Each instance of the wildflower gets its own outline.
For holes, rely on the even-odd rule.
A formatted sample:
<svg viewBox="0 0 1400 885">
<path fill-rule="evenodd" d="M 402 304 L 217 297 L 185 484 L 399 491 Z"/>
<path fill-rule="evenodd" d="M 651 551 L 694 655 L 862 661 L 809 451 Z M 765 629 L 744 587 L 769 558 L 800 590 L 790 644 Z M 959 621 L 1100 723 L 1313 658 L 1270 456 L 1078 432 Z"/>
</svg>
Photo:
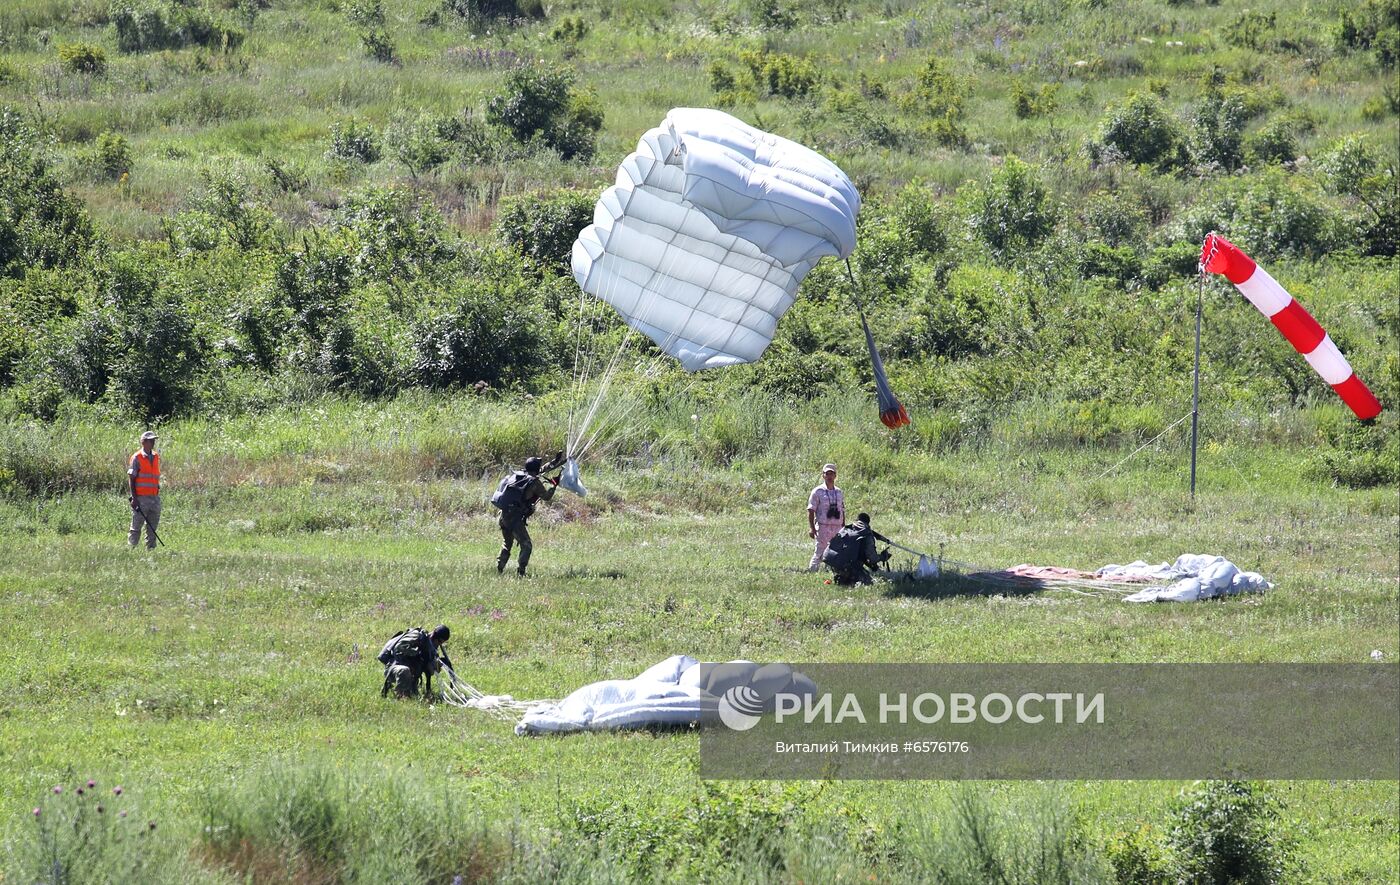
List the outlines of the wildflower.
<svg viewBox="0 0 1400 885">
<path fill-rule="evenodd" d="M 113 795 L 120 796 L 123 792 L 123 787 L 119 785 L 113 789 Z"/>
<path fill-rule="evenodd" d="M 154 831 L 156 828 L 156 822 L 152 821 L 148 821 L 148 826 L 149 830 Z"/>
<path fill-rule="evenodd" d="M 86 785 L 88 789 L 92 789 L 96 787 L 95 780 L 89 779 Z"/>
<path fill-rule="evenodd" d="M 62 785 L 56 785 L 52 788 L 52 792 L 56 795 L 60 795 L 63 791 Z"/>
<path fill-rule="evenodd" d="M 100 804 L 96 805 L 96 811 L 99 815 L 104 812 L 104 806 Z"/>
<path fill-rule="evenodd" d="M 84 788 L 80 787 L 76 789 L 77 795 L 82 796 L 84 793 Z"/>
<path fill-rule="evenodd" d="M 119 812 L 119 817 L 124 819 L 127 815 L 127 811 L 123 810 Z"/>
<path fill-rule="evenodd" d="M 32 811 L 33 816 L 37 818 L 41 816 L 41 810 L 39 807 L 35 807 Z"/>
</svg>

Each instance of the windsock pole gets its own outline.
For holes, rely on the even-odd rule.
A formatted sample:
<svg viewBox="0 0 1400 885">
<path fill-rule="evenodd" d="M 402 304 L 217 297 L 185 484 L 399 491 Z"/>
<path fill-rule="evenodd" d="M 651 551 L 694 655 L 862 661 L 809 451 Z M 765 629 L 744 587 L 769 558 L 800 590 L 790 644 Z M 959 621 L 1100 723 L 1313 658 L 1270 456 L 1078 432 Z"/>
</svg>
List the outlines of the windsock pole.
<svg viewBox="0 0 1400 885">
<path fill-rule="evenodd" d="M 1200 264 L 1198 278 L 1198 300 L 1195 321 L 1195 347 L 1193 377 L 1190 467 L 1190 494 L 1193 502 L 1196 490 L 1200 371 L 1201 343 L 1201 334 L 1205 272 L 1204 266 Z"/>
</svg>

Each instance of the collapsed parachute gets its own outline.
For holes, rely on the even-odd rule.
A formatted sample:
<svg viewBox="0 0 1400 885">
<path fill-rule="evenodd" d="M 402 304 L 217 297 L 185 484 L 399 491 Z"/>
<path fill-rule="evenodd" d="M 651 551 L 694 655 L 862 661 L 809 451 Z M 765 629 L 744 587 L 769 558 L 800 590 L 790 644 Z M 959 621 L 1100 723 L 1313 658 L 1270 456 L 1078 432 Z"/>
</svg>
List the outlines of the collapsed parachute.
<svg viewBox="0 0 1400 885">
<path fill-rule="evenodd" d="M 844 172 L 827 158 L 795 142 L 760 131 L 723 112 L 707 109 L 673 108 L 661 125 L 646 132 L 618 169 L 616 183 L 605 191 L 595 207 L 594 222 L 579 234 L 572 251 L 572 272 L 582 290 L 611 305 L 631 328 L 642 333 L 689 371 L 748 363 L 760 358 L 771 342 L 779 319 L 792 305 L 800 282 L 822 257 L 847 258 L 855 248 L 860 195 Z M 883 419 L 893 427 L 909 421 L 891 392 L 872 344 Z"/>
<path fill-rule="evenodd" d="M 1374 419 L 1382 410 L 1381 404 L 1352 368 L 1328 335 L 1307 310 L 1262 268 L 1231 242 L 1212 232 L 1204 240 L 1200 264 L 1205 271 L 1224 275 L 1260 312 L 1266 316 L 1313 368 L 1334 390 L 1360 420 Z"/>
</svg>

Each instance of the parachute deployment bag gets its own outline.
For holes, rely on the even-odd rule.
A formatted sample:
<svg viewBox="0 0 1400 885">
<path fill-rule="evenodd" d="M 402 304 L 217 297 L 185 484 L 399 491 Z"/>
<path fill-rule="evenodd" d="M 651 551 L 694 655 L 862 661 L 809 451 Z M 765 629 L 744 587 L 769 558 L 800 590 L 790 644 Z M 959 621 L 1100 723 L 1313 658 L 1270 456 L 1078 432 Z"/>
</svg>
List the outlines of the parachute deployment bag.
<svg viewBox="0 0 1400 885">
<path fill-rule="evenodd" d="M 515 509 L 523 509 L 526 505 L 525 494 L 535 477 L 524 471 L 516 471 L 502 479 L 491 499 L 491 504 L 503 511 Z"/>
<path fill-rule="evenodd" d="M 854 526 L 844 526 L 831 541 L 823 556 L 823 562 L 831 568 L 837 571 L 850 568 L 857 563 L 862 537 L 862 530 Z"/>
</svg>

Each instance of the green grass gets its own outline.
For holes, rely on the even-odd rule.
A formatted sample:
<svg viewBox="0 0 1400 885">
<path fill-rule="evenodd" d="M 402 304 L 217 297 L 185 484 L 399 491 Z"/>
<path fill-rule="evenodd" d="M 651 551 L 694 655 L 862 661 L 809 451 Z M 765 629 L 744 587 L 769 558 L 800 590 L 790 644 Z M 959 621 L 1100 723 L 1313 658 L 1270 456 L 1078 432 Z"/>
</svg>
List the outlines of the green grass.
<svg viewBox="0 0 1400 885">
<path fill-rule="evenodd" d="M 1306 478 L 1307 447 L 1209 442 L 1202 451 L 1200 494 L 1194 508 L 1186 495 L 1181 445 L 1148 451 L 1100 479 L 1129 450 L 1093 447 L 1025 452 L 1013 442 L 940 454 L 893 450 L 881 434 L 858 448 L 842 416 L 856 405 L 776 412 L 771 437 L 754 442 L 753 456 L 728 468 L 701 462 L 684 448 L 650 467 L 589 469 L 590 499 L 565 498 L 536 516 L 534 575 L 522 581 L 494 574 L 495 524 L 485 502 L 495 471 L 442 478 L 424 452 L 470 436 L 501 413 L 468 402 L 413 397 L 376 407 L 333 402 L 232 421 L 177 421 L 162 429 L 168 485 L 162 534 L 169 546 L 153 554 L 124 548 L 125 502 L 100 486 L 106 469 L 117 478 L 129 430 L 93 422 L 25 433 L 93 478 L 68 494 L 0 502 L 11 535 L 0 576 L 0 680 L 8 702 L 0 722 L 0 748 L 10 762 L 0 783 L 0 806 L 18 819 L 47 785 L 92 772 L 135 788 L 174 837 L 194 841 L 192 812 L 210 791 L 259 772 L 269 759 L 374 772 L 406 766 L 472 814 L 552 828 L 562 802 L 625 802 L 660 813 L 698 801 L 694 734 L 585 735 L 561 740 L 521 740 L 505 721 L 448 707 L 380 701 L 376 650 L 403 624 L 448 622 L 453 656 L 465 678 L 485 691 L 553 698 L 591 680 L 626 676 L 677 651 L 708 659 L 860 661 L 1360 661 L 1397 655 L 1396 490 L 1340 491 Z M 806 574 L 805 493 L 825 453 L 844 450 L 842 480 L 853 506 L 870 507 L 881 530 L 906 543 L 981 566 L 1031 562 L 1083 567 L 1197 551 L 1220 552 L 1279 583 L 1267 596 L 1218 604 L 1142 606 L 1054 591 L 1022 596 L 906 597 L 881 587 L 841 589 Z M 1379 881 L 1392 869 L 1399 813 L 1393 783 L 1277 783 L 1309 881 Z M 1067 801 L 1100 834 L 1161 821 L 1180 784 L 1088 782 L 1067 785 Z M 847 806 L 885 827 L 946 797 L 953 785 L 830 783 L 815 803 L 824 815 Z M 1039 795 L 1034 785 L 994 785 L 990 802 Z"/>
</svg>

